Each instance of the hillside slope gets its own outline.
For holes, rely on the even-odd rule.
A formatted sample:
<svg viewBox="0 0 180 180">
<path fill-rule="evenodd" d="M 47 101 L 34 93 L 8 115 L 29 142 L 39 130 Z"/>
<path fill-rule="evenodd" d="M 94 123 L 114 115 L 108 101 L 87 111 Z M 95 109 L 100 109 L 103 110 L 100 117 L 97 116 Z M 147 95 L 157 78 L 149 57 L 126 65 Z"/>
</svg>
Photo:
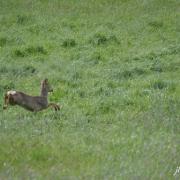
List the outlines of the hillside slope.
<svg viewBox="0 0 180 180">
<path fill-rule="evenodd" d="M 171 179 L 180 177 L 180 173 L 175 173 L 176 168 L 180 166 L 180 97 L 180 16 L 179 10 L 180 4 L 177 0 L 96 0 L 68 0 L 50 0 L 26 0 L 1 0 L 0 5 L 0 98 L 1 109 L 0 114 L 0 179 L 52 179 Z M 50 109 L 35 114 L 18 107 L 9 107 L 7 111 L 2 111 L 3 95 L 8 89 L 17 89 L 36 96 L 40 90 L 40 81 L 47 76 L 55 91 L 49 96 L 49 100 L 63 105 L 62 111 L 56 113 Z"/>
</svg>

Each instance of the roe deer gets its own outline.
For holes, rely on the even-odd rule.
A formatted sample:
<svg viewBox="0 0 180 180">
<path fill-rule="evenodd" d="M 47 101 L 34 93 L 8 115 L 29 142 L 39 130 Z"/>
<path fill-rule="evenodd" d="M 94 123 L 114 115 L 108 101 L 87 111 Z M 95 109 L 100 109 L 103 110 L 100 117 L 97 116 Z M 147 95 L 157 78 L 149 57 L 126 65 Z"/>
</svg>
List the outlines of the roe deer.
<svg viewBox="0 0 180 180">
<path fill-rule="evenodd" d="M 3 109 L 6 109 L 8 106 L 8 104 L 13 105 L 18 105 L 30 111 L 35 112 L 40 111 L 49 107 L 53 107 L 56 111 L 59 110 L 60 110 L 60 108 L 57 104 L 53 103 L 48 103 L 48 98 L 47 100 L 48 94 L 48 92 L 52 92 L 53 90 L 50 86 L 48 82 L 48 79 L 46 79 L 41 82 L 41 92 L 40 96 L 31 96 L 26 94 L 22 92 L 16 91 L 10 91 L 6 92 L 4 99 L 4 104 Z"/>
</svg>

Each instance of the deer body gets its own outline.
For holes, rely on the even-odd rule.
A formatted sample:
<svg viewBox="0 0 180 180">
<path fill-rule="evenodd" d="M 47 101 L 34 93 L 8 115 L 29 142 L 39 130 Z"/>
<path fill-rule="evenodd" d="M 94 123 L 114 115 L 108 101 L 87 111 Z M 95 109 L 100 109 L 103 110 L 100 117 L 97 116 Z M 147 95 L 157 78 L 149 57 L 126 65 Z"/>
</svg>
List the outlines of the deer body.
<svg viewBox="0 0 180 180">
<path fill-rule="evenodd" d="M 39 111 L 48 107 L 48 102 L 46 97 L 36 96 L 30 96 L 22 92 L 18 92 L 17 90 L 17 92 L 13 94 L 9 94 L 8 97 L 9 95 L 9 104 L 12 105 L 18 105 L 25 108 L 26 109 L 32 111 Z"/>
<path fill-rule="evenodd" d="M 22 92 L 16 91 L 8 91 L 5 95 L 4 100 L 5 102 L 3 108 L 6 109 L 8 105 L 8 104 L 13 105 L 18 105 L 26 109 L 27 110 L 34 112 L 40 111 L 49 107 L 53 107 L 55 110 L 59 110 L 61 108 L 56 104 L 52 103 L 48 103 L 48 98 L 47 100 L 48 94 L 48 92 L 52 92 L 53 91 L 50 87 L 46 78 L 43 82 L 42 80 L 41 88 L 41 92 L 40 96 L 31 96 L 26 94 Z"/>
</svg>

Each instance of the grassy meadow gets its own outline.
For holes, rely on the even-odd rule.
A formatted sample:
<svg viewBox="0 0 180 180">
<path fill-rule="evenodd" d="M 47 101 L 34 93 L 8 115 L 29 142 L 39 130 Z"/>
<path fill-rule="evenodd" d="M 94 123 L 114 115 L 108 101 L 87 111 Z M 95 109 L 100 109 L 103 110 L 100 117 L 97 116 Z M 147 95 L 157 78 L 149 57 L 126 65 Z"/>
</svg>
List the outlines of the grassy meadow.
<svg viewBox="0 0 180 180">
<path fill-rule="evenodd" d="M 138 179 L 180 179 L 180 172 L 174 173 L 180 165 L 180 2 L 176 0 L 53 0 L 0 0 L 0 179 L 5 180 L 18 179 L 40 179 L 85 180 L 118 179 Z M 37 113 L 29 112 L 19 107 L 10 107 L 6 110 L 2 110 L 4 93 L 8 90 L 18 90 L 37 96 L 40 92 L 40 81 L 47 77 L 55 91 L 49 95 L 49 101 L 58 103 L 64 107 L 58 113 L 50 109 Z"/>
</svg>

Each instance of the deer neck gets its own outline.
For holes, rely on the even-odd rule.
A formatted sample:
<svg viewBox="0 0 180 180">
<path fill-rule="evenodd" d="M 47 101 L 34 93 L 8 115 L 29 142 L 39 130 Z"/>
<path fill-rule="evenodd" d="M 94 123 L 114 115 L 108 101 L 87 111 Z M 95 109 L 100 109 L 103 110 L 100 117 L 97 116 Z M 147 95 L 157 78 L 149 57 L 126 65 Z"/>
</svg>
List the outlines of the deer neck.
<svg viewBox="0 0 180 180">
<path fill-rule="evenodd" d="M 42 88 L 41 91 L 41 96 L 46 97 L 48 96 L 48 91 L 44 88 Z"/>
</svg>

